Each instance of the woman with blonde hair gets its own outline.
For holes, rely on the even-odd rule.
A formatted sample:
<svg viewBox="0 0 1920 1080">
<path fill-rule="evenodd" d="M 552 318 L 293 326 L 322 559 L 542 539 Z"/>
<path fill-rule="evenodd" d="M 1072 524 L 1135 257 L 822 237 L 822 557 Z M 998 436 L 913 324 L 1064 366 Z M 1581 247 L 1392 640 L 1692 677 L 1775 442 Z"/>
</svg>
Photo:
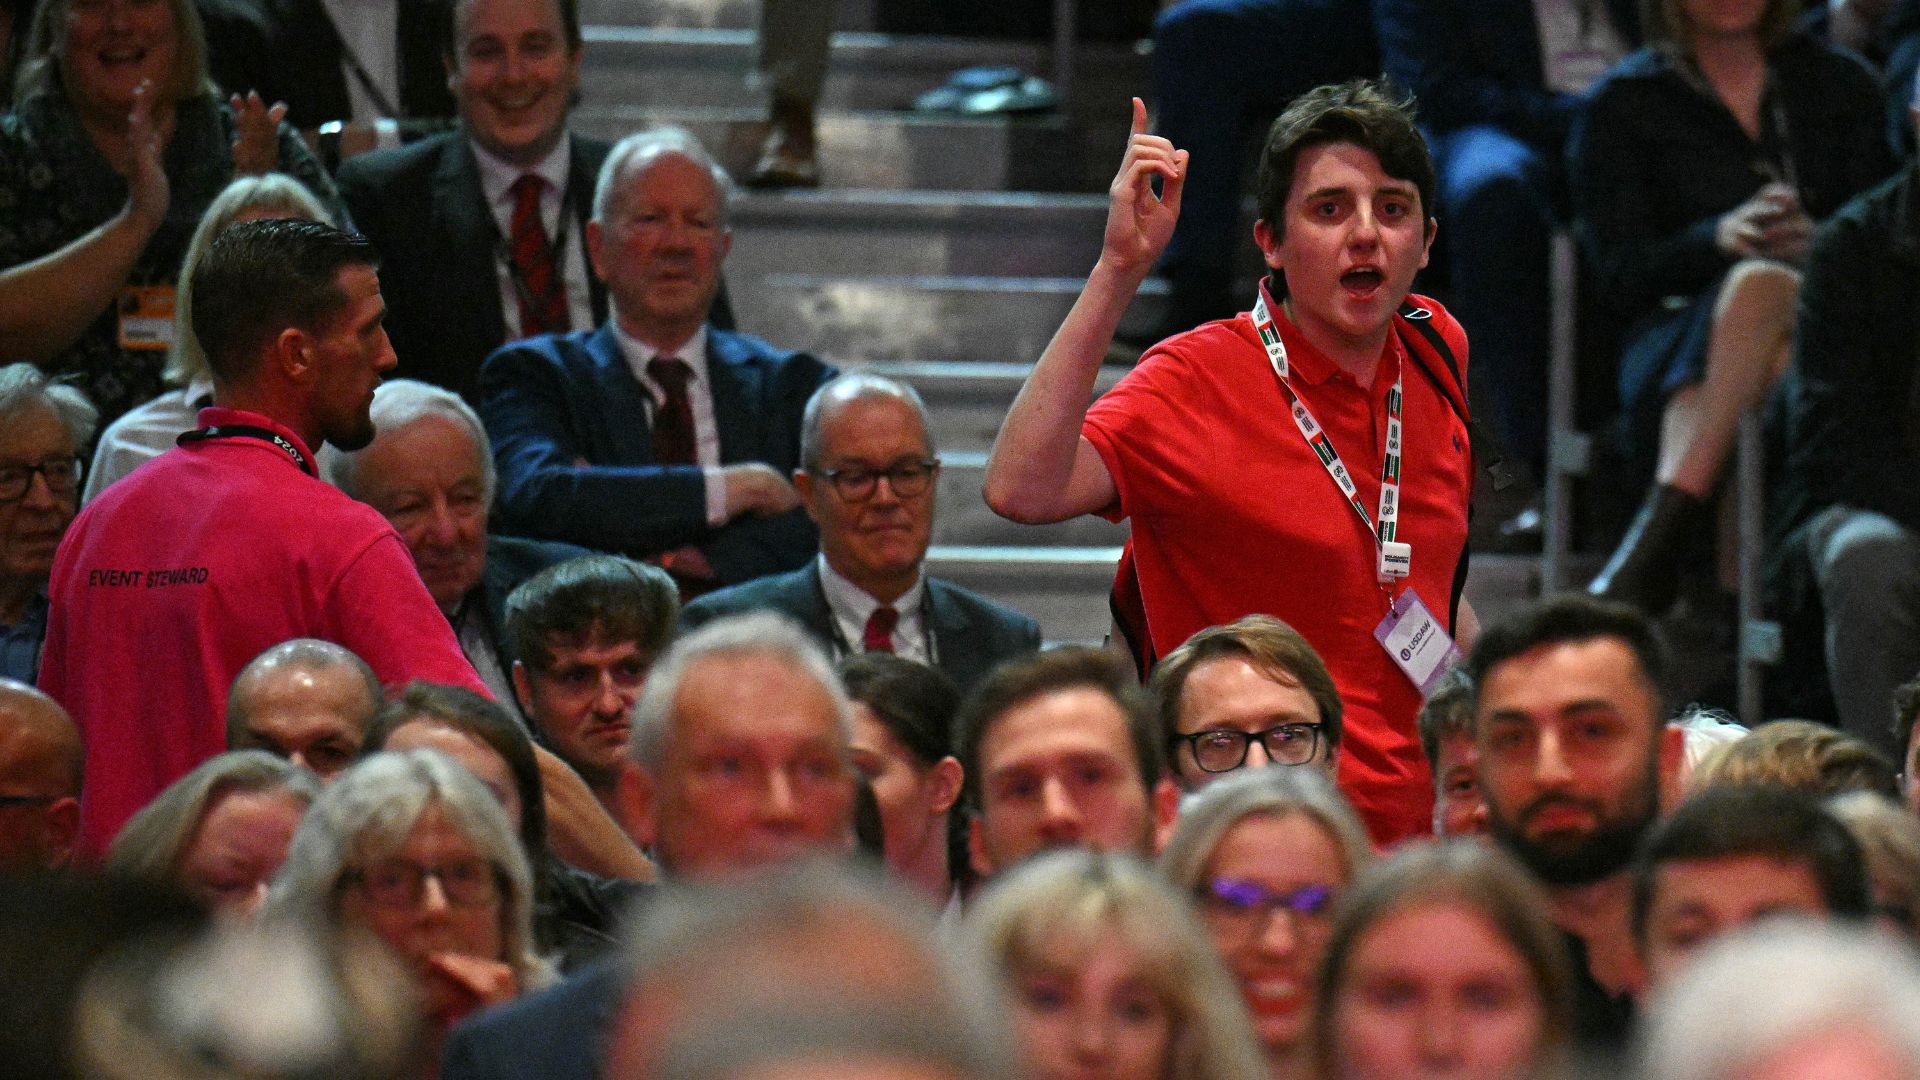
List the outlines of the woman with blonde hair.
<svg viewBox="0 0 1920 1080">
<path fill-rule="evenodd" d="M 1252 1018 L 1252 1030 L 1264 1053 L 1268 1075 L 1276 1080 L 1311 1076 L 1312 1064 L 1309 1023 L 1314 1000 L 1315 978 L 1327 937 L 1334 902 L 1373 857 L 1367 836 L 1356 814 L 1322 773 L 1303 769 L 1269 768 L 1243 771 L 1209 786 L 1187 800 L 1161 858 L 1162 872 L 1175 889 L 1195 897 L 1206 933 L 1227 967 Z"/>
<path fill-rule="evenodd" d="M 1147 866 L 1126 855 L 1075 849 L 1041 855 L 993 881 L 962 924 L 966 940 L 1007 984 L 1016 1040 L 1029 1075 L 1037 1080 L 1235 1080 L 1257 1075 L 1261 1067 L 1243 1009 L 1186 905 Z"/>
<path fill-rule="evenodd" d="M 186 247 L 175 290 L 171 340 L 162 379 L 172 389 L 119 417 L 102 433 L 89 468 L 82 501 L 88 502 L 103 489 L 149 459 L 173 447 L 178 434 L 197 428 L 197 410 L 212 403 L 212 378 L 204 353 L 191 325 L 191 275 L 215 237 L 231 224 L 270 218 L 297 218 L 336 224 L 335 219 L 303 185 L 282 173 L 235 178 L 208 206 Z"/>
<path fill-rule="evenodd" d="M 1362 875 L 1336 909 L 1321 969 L 1313 1026 L 1315 1048 L 1324 1080 L 1379 1080 L 1431 1076 L 1479 1080 L 1549 1076 L 1561 1064 L 1571 1041 L 1575 985 L 1565 940 L 1552 921 L 1542 892 L 1508 856 L 1485 843 L 1456 840 L 1407 846 Z"/>
</svg>

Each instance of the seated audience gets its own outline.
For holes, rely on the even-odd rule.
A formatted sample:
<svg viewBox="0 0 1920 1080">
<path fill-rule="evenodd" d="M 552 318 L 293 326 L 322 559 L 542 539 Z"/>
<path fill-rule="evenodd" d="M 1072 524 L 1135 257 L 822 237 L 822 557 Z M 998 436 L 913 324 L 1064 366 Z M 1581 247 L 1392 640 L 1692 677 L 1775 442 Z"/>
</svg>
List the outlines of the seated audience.
<svg viewBox="0 0 1920 1080">
<path fill-rule="evenodd" d="M 1920 943 L 1920 823 L 1907 808 L 1879 794 L 1861 791 L 1828 798 L 1824 808 L 1846 827 L 1860 847 L 1865 862 L 1873 904 L 1873 916 L 1878 927 Z"/>
<path fill-rule="evenodd" d="M 1597 270 L 1598 284 L 1625 330 L 1618 382 L 1634 461 L 1653 461 L 1654 486 L 1591 591 L 1661 615 L 1676 598 L 1680 561 L 1691 541 L 1712 533 L 1711 505 L 1742 414 L 1760 405 L 1787 365 L 1797 295 L 1813 226 L 1892 171 L 1893 163 L 1880 127 L 1880 94 L 1864 64 L 1794 30 L 1793 0 L 1768 0 L 1706 19 L 1702 5 L 1668 1 L 1646 7 L 1645 48 L 1625 59 L 1596 85 L 1569 144 L 1577 232 Z"/>
<path fill-rule="evenodd" d="M 1270 1080 L 1294 1080 L 1315 1075 L 1309 1024 L 1334 903 L 1373 857 L 1367 833 L 1352 809 L 1322 774 L 1303 770 L 1253 770 L 1211 785 L 1188 800 L 1159 861 L 1166 878 L 1176 890 L 1193 897 L 1214 950 L 1222 957 L 1248 1011 Z"/>
<path fill-rule="evenodd" d="M 1477 690 L 1474 729 L 1479 755 L 1478 774 L 1493 836 L 1545 889 L 1554 921 L 1566 934 L 1576 978 L 1575 1040 L 1580 1053 L 1605 1059 L 1621 1053 L 1631 1016 L 1631 994 L 1644 980 L 1632 919 L 1632 858 L 1659 816 L 1662 779 L 1676 771 L 1683 747 L 1683 732 L 1665 724 L 1666 650 L 1648 619 L 1631 606 L 1565 593 L 1525 608 L 1483 631 L 1464 667 Z"/>
<path fill-rule="evenodd" d="M 1644 958 L 1648 985 L 1657 989 L 1671 980 L 1707 941 L 1752 922 L 1785 913 L 1864 922 L 1872 908 L 1863 851 L 1844 826 L 1809 795 L 1769 785 L 1715 785 L 1687 799 L 1648 836 L 1633 868 L 1633 928 Z"/>
<path fill-rule="evenodd" d="M 731 240 L 727 217 L 728 179 L 696 139 L 679 129 L 661 128 L 629 136 L 614 147 L 601 171 L 587 232 L 588 252 L 610 295 L 612 316 L 601 328 L 516 342 L 490 356 L 481 370 L 480 403 L 498 466 L 502 529 L 659 561 L 691 593 L 801 567 L 815 552 L 818 538 L 787 478 L 800 464 L 800 418 L 806 400 L 835 370 L 809 355 L 782 351 L 756 338 L 714 328 L 706 322 Z"/>
<path fill-rule="evenodd" d="M 297 638 L 269 648 L 241 670 L 229 691 L 226 709 L 228 750 L 262 749 L 329 780 L 360 756 L 368 726 L 384 702 L 384 694 L 374 671 L 350 651 L 333 643 L 311 638 Z"/>
<path fill-rule="evenodd" d="M 392 307 L 386 327 L 401 361 L 397 371 L 475 400 L 478 372 L 487 355 L 511 339 L 596 326 L 607 318 L 606 290 L 590 269 L 584 236 L 594 182 L 611 144 L 568 129 L 569 114 L 577 99 L 582 43 L 577 0 L 462 0 L 450 4 L 449 36 L 430 47 L 442 56 L 461 122 L 458 129 L 346 161 L 337 174 L 341 191 L 358 227 L 382 251 L 381 287 Z"/>
<path fill-rule="evenodd" d="M 1255 1077 L 1260 1067 L 1258 1053 L 1224 972 L 1186 905 L 1148 866 L 1123 853 L 1078 850 L 1047 853 L 1005 874 L 989 885 L 966 915 L 965 943 L 997 971 L 1006 984 L 1012 1030 L 1028 1075 L 1046 1080 L 1093 1076 L 1109 1080 L 1221 1080 Z"/>
<path fill-rule="evenodd" d="M 1711 947 L 1654 1000 L 1642 1038 L 1639 1075 L 1651 1080 L 1770 1080 L 1800 1077 L 1896 1078 L 1920 1075 L 1920 967 L 1909 950 L 1888 948 L 1884 939 L 1857 929 L 1801 922 L 1781 923 L 1731 935 Z"/>
<path fill-rule="evenodd" d="M 18 363 L 0 367 L 0 676 L 30 683 L 37 677 L 48 614 L 48 583 L 55 552 L 76 512 L 76 487 L 82 471 L 78 453 L 94 432 L 96 412 L 85 396 L 71 386 L 52 382 L 32 364 Z"/>
<path fill-rule="evenodd" d="M 1522 870 L 1496 849 L 1477 843 L 1456 841 L 1412 844 L 1364 873 L 1336 906 L 1316 998 L 1314 1045 L 1326 1080 L 1392 1080 L 1409 1077 L 1549 1077 L 1557 1074 L 1570 1045 L 1574 987 L 1564 939 L 1549 917 L 1544 896 Z"/>
<path fill-rule="evenodd" d="M 237 173 L 256 174 L 277 170 L 293 175 L 344 221 L 331 181 L 291 127 L 275 123 L 262 102 L 245 102 L 237 112 L 219 98 L 207 76 L 201 22 L 191 0 L 165 0 L 144 9 L 138 28 L 128 28 L 109 7 L 70 0 L 43 0 L 36 10 L 18 77 L 14 111 L 0 119 L 0 183 L 13 227 L 0 234 L 0 327 L 13 355 L 32 359 L 51 374 L 76 375 L 106 422 L 158 395 L 182 254 L 205 209 Z M 130 32 L 143 43 L 136 58 L 106 58 Z"/>
<path fill-rule="evenodd" d="M 497 797 L 519 836 L 533 874 L 533 928 L 536 951 L 553 956 L 562 969 L 570 972 L 605 953 L 613 945 L 612 931 L 626 904 L 639 894 L 639 885 L 574 869 L 555 855 L 549 846 L 547 807 L 541 772 L 525 730 L 499 705 L 463 689 L 415 682 L 383 710 L 368 732 L 366 751 L 436 749 L 467 769 Z"/>
<path fill-rule="evenodd" d="M 1814 235 L 1806 263 L 1787 397 L 1787 456 L 1780 486 L 1781 542 L 1773 583 L 1782 622 L 1806 638 L 1806 658 L 1795 678 L 1823 690 L 1806 708 L 1817 719 L 1835 718 L 1848 732 L 1894 757 L 1907 749 L 1889 742 L 1884 719 L 1895 689 L 1920 672 L 1920 497 L 1910 479 L 1920 467 L 1920 359 L 1913 346 L 1920 323 L 1905 301 L 1920 284 L 1920 270 L 1906 256 L 1920 240 L 1920 162 L 1910 159 L 1898 173 L 1842 206 Z M 1908 108 L 1905 126 L 1920 126 L 1920 112 Z M 1789 637 L 1789 659 L 1802 652 Z"/>
<path fill-rule="evenodd" d="M 434 1047 L 456 1020 L 475 1010 L 541 987 L 552 977 L 547 963 L 535 954 L 530 923 L 532 886 L 527 858 L 499 801 L 471 774 L 434 750 L 413 750 L 378 754 L 355 765 L 326 790 L 303 821 L 269 897 L 267 915 L 367 930 L 383 940 L 406 966 L 424 1005 Z"/>
<path fill-rule="evenodd" d="M 963 882 L 964 847 L 955 844 L 954 812 L 963 783 L 963 770 L 951 750 L 952 725 L 960 699 L 951 681 L 932 667 L 889 654 L 849 656 L 838 668 L 852 705 L 851 761 L 872 786 L 882 827 L 884 863 L 936 904 L 958 900 Z"/>
<path fill-rule="evenodd" d="M 1066 646 L 1007 663 L 988 676 L 964 702 L 955 724 L 954 747 L 963 768 L 963 791 L 969 810 L 969 859 L 974 872 L 985 880 L 1048 847 L 1079 847 L 1151 855 L 1174 818 L 1179 794 L 1166 772 L 1154 721 L 1125 661 L 1108 650 Z"/>
<path fill-rule="evenodd" d="M 209 203 L 185 249 L 175 286 L 170 337 L 162 380 L 170 389 L 120 416 L 101 433 L 88 470 L 82 502 L 89 502 L 102 490 L 148 460 L 174 447 L 179 434 L 198 428 L 198 411 L 213 403 L 213 378 L 191 320 L 192 273 L 215 235 L 236 222 L 277 218 L 297 218 L 337 224 L 334 218 L 308 190 L 286 175 L 272 173 L 237 177 Z"/>
<path fill-rule="evenodd" d="M 511 654 L 514 694 L 537 739 L 581 776 L 603 806 L 619 815 L 619 775 L 627 768 L 633 707 L 653 665 L 672 637 L 679 600 L 671 578 L 658 568 L 618 556 L 592 555 L 556 564 L 527 579 L 507 597 L 502 617 Z"/>
<path fill-rule="evenodd" d="M 34 874 L 64 867 L 72 857 L 78 831 L 84 752 L 79 731 L 62 708 L 41 692 L 15 680 L 0 678 L 0 877 Z"/>
<path fill-rule="evenodd" d="M 1446 224 L 1439 247 L 1447 270 L 1447 302 L 1470 336 L 1477 389 L 1490 391 L 1488 404 L 1503 448 L 1539 471 L 1546 459 L 1551 299 L 1550 239 L 1566 216 L 1566 141 L 1576 115 L 1594 81 L 1639 42 L 1638 5 L 1631 0 L 1588 0 L 1577 5 L 1551 0 L 1372 0 L 1384 72 L 1418 101 L 1421 126 L 1432 148 L 1438 179 L 1436 214 Z"/>
<path fill-rule="evenodd" d="M 925 404 L 913 388 L 879 375 L 859 372 L 838 376 L 813 393 L 802 415 L 799 468 L 791 476 L 802 504 L 819 529 L 820 555 L 807 566 L 712 593 L 692 601 L 681 615 L 684 626 L 696 626 L 721 615 L 768 607 L 798 619 L 830 646 L 836 658 L 864 652 L 894 653 L 938 667 L 965 693 L 1000 662 L 1038 650 L 1041 638 L 1035 621 L 959 586 L 927 576 L 923 565 L 932 536 L 939 462 L 932 444 Z"/>
<path fill-rule="evenodd" d="M 1717 748 L 1696 767 L 1690 784 L 1695 792 L 1717 785 L 1763 783 L 1785 786 L 1819 798 L 1855 791 L 1869 791 L 1893 798 L 1898 792 L 1897 770 L 1892 762 L 1861 740 L 1828 726 L 1800 720 L 1775 720 L 1752 730 L 1747 736 Z"/>
<path fill-rule="evenodd" d="M 1157 704 L 1160 729 L 1173 774 L 1189 792 L 1244 766 L 1313 766 L 1331 775 L 1337 766 L 1343 705 L 1329 672 L 1310 644 L 1287 624 L 1271 616 L 1255 615 L 1199 632 L 1161 661 L 1154 671 L 1148 687 Z"/>
<path fill-rule="evenodd" d="M 1436 796 L 1433 832 L 1440 837 L 1486 835 L 1489 831 L 1486 807 L 1477 773 L 1479 754 L 1474 739 L 1474 690 L 1464 671 L 1456 667 L 1443 678 L 1423 705 L 1417 720 L 1418 732 L 1433 776 Z"/>
<path fill-rule="evenodd" d="M 107 960 L 87 982 L 77 1005 L 72 1057 L 76 1074 L 92 1080 L 293 1080 L 321 1076 L 355 1080 L 404 1080 L 419 1054 L 419 1015 L 403 968 L 375 941 L 331 933 L 326 927 L 285 922 L 218 926 L 182 942 L 166 936 L 140 942 Z"/>
<path fill-rule="evenodd" d="M 490 534 L 487 527 L 495 490 L 494 465 L 485 429 L 470 407 L 452 392 L 409 379 L 384 381 L 375 391 L 370 414 L 376 431 L 373 441 L 357 451 L 332 454 L 326 465 L 327 479 L 346 494 L 375 508 L 400 533 L 431 596 L 454 628 L 463 651 L 496 699 L 506 703 L 515 700 L 510 673 L 514 659 L 505 611 L 509 594 L 528 577 L 561 561 L 590 553 L 577 546 Z"/>
<path fill-rule="evenodd" d="M 108 850 L 104 870 L 115 875 L 173 883 L 212 912 L 251 917 L 266 897 L 269 881 L 285 861 L 294 832 L 322 788 L 312 773 L 261 750 L 243 750 L 222 754 L 208 760 L 168 788 L 126 823 Z"/>
</svg>

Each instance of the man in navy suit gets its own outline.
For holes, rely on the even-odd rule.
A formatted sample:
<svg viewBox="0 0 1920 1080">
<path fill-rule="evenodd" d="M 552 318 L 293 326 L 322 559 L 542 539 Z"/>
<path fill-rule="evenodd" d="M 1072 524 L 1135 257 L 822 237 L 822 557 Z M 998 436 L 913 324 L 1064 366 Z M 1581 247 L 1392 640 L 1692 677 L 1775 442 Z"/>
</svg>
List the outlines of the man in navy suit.
<svg viewBox="0 0 1920 1080">
<path fill-rule="evenodd" d="M 500 525 L 509 532 L 567 541 L 659 562 L 691 593 L 797 568 L 812 556 L 818 537 L 787 477 L 799 465 L 801 416 L 806 400 L 835 370 L 812 356 L 781 351 L 756 338 L 717 329 L 706 322 L 731 239 L 726 220 L 728 178 L 691 134 L 662 127 L 632 135 L 615 145 L 603 167 L 586 236 L 588 253 L 611 298 L 612 318 L 597 330 L 540 337 L 507 345 L 488 359 L 480 375 L 480 410 L 492 439 L 499 480 Z"/>
<path fill-rule="evenodd" d="M 839 656 L 868 651 L 891 652 L 941 668 L 964 692 L 1002 660 L 1037 650 L 1041 640 L 1034 620 L 957 586 L 927 577 L 923 565 L 931 539 L 939 462 L 932 447 L 924 403 L 912 388 L 880 376 L 859 372 L 841 375 L 815 393 L 803 415 L 801 466 L 792 476 L 804 506 L 821 530 L 820 555 L 807 566 L 702 596 L 682 611 L 682 626 L 694 627 L 722 615 L 764 608 L 794 616 Z"/>
<path fill-rule="evenodd" d="M 390 307 L 386 327 L 399 359 L 398 375 L 441 385 L 475 401 L 478 369 L 488 355 L 508 340 L 531 334 L 595 326 L 608 315 L 605 291 L 590 270 L 584 239 L 591 188 L 609 144 L 567 132 L 568 110 L 577 90 L 581 42 L 576 0 L 460 0 L 444 47 L 447 83 L 456 93 L 462 127 L 403 147 L 354 158 L 342 166 L 337 180 L 357 226 L 382 253 L 381 285 Z M 519 184 L 524 175 L 535 178 L 538 227 L 554 270 L 547 286 L 558 294 L 561 325 L 529 325 L 521 294 L 529 277 L 512 259 Z"/>
</svg>

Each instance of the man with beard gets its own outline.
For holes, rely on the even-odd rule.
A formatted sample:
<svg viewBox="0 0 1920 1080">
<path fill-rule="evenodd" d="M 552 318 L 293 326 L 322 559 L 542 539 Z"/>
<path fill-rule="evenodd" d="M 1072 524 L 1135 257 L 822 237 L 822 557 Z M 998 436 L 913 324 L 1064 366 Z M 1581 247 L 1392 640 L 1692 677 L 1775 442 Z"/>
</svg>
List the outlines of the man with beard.
<svg viewBox="0 0 1920 1080">
<path fill-rule="evenodd" d="M 1556 923 L 1567 933 L 1579 980 L 1575 1035 L 1587 1050 L 1618 1051 L 1630 1017 L 1630 995 L 1644 981 L 1631 927 L 1632 859 L 1642 837 L 1656 821 L 1661 776 L 1677 767 L 1683 748 L 1683 733 L 1664 724 L 1665 650 L 1648 621 L 1630 607 L 1569 594 L 1545 601 L 1483 632 L 1465 666 L 1478 692 L 1474 726 L 1480 780 L 1493 833 L 1546 887 Z"/>
<path fill-rule="evenodd" d="M 382 327 L 384 312 L 372 249 L 363 238 L 308 221 L 278 220 L 244 223 L 223 231 L 194 272 L 192 320 L 215 379 L 215 403 L 173 449 L 106 490 L 75 519 L 54 560 L 40 687 L 70 712 L 87 746 L 80 833 L 84 852 L 97 857 L 125 820 L 176 779 L 225 748 L 225 707 L 231 681 L 260 652 L 292 637 L 333 641 L 367 661 L 383 684 L 400 685 L 417 678 L 485 691 L 391 524 L 317 478 L 314 455 L 324 441 L 347 451 L 368 445 L 374 432 L 369 412 L 375 386 L 396 361 Z"/>
</svg>

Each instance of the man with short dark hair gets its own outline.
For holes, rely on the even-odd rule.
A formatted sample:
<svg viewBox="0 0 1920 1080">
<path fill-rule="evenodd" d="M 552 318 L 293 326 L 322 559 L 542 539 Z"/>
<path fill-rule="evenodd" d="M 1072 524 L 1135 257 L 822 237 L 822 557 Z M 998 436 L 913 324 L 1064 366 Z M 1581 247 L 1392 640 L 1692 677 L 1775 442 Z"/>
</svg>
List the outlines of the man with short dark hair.
<svg viewBox="0 0 1920 1080">
<path fill-rule="evenodd" d="M 678 607 L 677 592 L 669 576 L 656 567 L 617 556 L 590 555 L 553 565 L 519 585 L 506 600 L 504 616 L 511 649 L 514 694 L 540 742 L 578 772 L 602 804 L 617 816 L 619 776 L 627 764 L 632 711 L 650 670 L 671 639 Z"/>
<path fill-rule="evenodd" d="M 1325 661 L 1343 698 L 1340 786 L 1382 846 L 1430 830 L 1433 793 L 1413 725 L 1422 698 L 1474 624 L 1462 600 L 1472 470 L 1465 389 L 1466 336 L 1444 307 L 1409 292 L 1435 238 L 1433 164 L 1406 101 L 1379 84 L 1357 81 L 1303 93 L 1273 124 L 1261 153 L 1254 238 L 1270 271 L 1248 312 L 1163 341 L 1089 408 L 1096 376 L 1115 328 L 1173 228 L 1187 176 L 1186 152 L 1145 133 L 1145 108 L 1136 102 L 1133 135 L 1112 189 L 1103 251 L 1083 291 L 1007 415 L 988 466 L 984 493 L 993 510 L 1017 522 L 1046 523 L 1089 513 L 1131 522 L 1131 535 L 1114 584 L 1114 610 L 1142 672 L 1201 630 L 1257 613 L 1277 615 L 1301 633 Z"/>
<path fill-rule="evenodd" d="M 376 508 L 400 533 L 431 596 L 452 625 L 468 659 L 498 701 L 504 704 L 516 700 L 510 674 L 515 654 L 508 640 L 505 612 L 508 595 L 521 583 L 544 568 L 591 553 L 574 545 L 493 534 L 486 530 L 496 482 L 487 433 L 472 408 L 451 391 L 407 378 L 384 382 L 375 394 L 371 413 L 379 434 L 360 452 L 334 454 L 327 463 L 327 478 L 345 493 Z"/>
<path fill-rule="evenodd" d="M 1865 920 L 1871 913 L 1871 892 L 1862 850 L 1846 828 L 1807 794 L 1772 785 L 1713 786 L 1690 797 L 1650 833 L 1633 866 L 1632 927 L 1646 967 L 1648 988 L 1655 990 L 1668 983 L 1696 951 L 1717 936 L 1774 914 Z"/>
<path fill-rule="evenodd" d="M 1040 635 L 1035 621 L 962 587 L 927 576 L 923 565 L 932 536 L 939 463 L 932 444 L 925 404 L 910 386 L 865 371 L 839 375 L 815 392 L 803 412 L 800 465 L 791 476 L 801 502 L 820 530 L 820 554 L 810 565 L 698 597 L 682 613 L 683 624 L 696 627 L 718 616 L 763 608 L 780 611 L 801 621 L 840 657 L 867 652 L 894 653 L 941 669 L 963 693 L 1001 662 L 1039 649 Z"/>
<path fill-rule="evenodd" d="M 84 753 L 79 732 L 64 710 L 48 696 L 16 680 L 0 678 L 0 877 L 51 870 L 66 865 L 71 857 L 79 827 Z"/>
<path fill-rule="evenodd" d="M 1177 811 L 1178 790 L 1165 775 L 1164 759 L 1152 714 L 1123 660 L 1107 650 L 1065 646 L 1001 666 L 973 691 L 956 719 L 955 751 L 963 766 L 964 798 L 970 811 L 969 853 L 975 873 L 988 878 L 1043 850 L 1067 845 L 1152 855 Z"/>
<path fill-rule="evenodd" d="M 1474 738 L 1474 696 L 1472 684 L 1463 671 L 1457 668 L 1447 674 L 1423 705 L 1416 722 L 1435 785 L 1434 833 L 1439 836 L 1484 836 L 1489 830 L 1486 807 L 1478 776 L 1479 752 Z"/>
<path fill-rule="evenodd" d="M 312 221 L 273 220 L 238 224 L 219 235 L 194 273 L 192 317 L 215 380 L 215 403 L 178 446 L 104 492 L 77 517 L 56 557 L 50 593 L 54 600 L 39 685 L 72 714 L 86 738 L 88 784 L 82 799 L 83 848 L 97 855 L 132 813 L 201 761 L 225 749 L 225 699 L 234 676 L 262 650 L 292 637 L 316 637 L 336 642 L 366 660 L 385 685 L 421 678 L 484 690 L 424 585 L 402 541 L 385 519 L 318 479 L 314 455 L 323 442 L 354 450 L 372 440 L 372 392 L 395 359 L 380 324 L 384 316 L 373 252 L 364 239 Z"/>
<path fill-rule="evenodd" d="M 1631 864 L 1636 848 L 1657 819 L 1662 777 L 1677 769 L 1685 742 L 1681 730 L 1664 723 L 1665 650 L 1645 616 L 1628 606 L 1572 594 L 1547 599 L 1484 631 L 1464 667 L 1477 690 L 1475 729 L 1482 789 L 1494 835 L 1546 888 L 1553 916 L 1574 949 L 1580 992 L 1576 1034 L 1590 1046 L 1619 1050 L 1630 1012 L 1626 996 L 1641 983 L 1640 961 L 1631 930 Z"/>
<path fill-rule="evenodd" d="M 1273 616 L 1254 615 L 1196 634 L 1156 666 L 1149 688 L 1157 702 L 1161 735 L 1168 749 L 1173 775 L 1189 792 L 1244 766 L 1311 765 L 1332 774 L 1338 760 L 1343 706 L 1330 674 L 1310 644 L 1287 624 Z"/>
<path fill-rule="evenodd" d="M 326 781 L 356 760 L 368 728 L 385 699 L 377 677 L 364 661 L 336 643 L 301 637 L 273 646 L 249 663 L 234 680 L 226 699 L 227 749 L 261 749 L 308 769 Z"/>
<path fill-rule="evenodd" d="M 727 218 L 729 179 L 695 137 L 678 128 L 655 128 L 626 137 L 610 151 L 600 174 L 585 235 L 588 255 L 611 295 L 612 316 L 600 327 L 518 341 L 489 356 L 481 371 L 479 408 L 492 438 L 499 475 L 501 526 L 521 534 L 562 540 L 655 561 L 670 571 L 690 595 L 803 565 L 816 549 L 817 535 L 787 477 L 798 466 L 801 414 L 807 399 L 835 370 L 809 354 L 781 351 L 763 340 L 708 324 L 732 237 Z"/>
</svg>

